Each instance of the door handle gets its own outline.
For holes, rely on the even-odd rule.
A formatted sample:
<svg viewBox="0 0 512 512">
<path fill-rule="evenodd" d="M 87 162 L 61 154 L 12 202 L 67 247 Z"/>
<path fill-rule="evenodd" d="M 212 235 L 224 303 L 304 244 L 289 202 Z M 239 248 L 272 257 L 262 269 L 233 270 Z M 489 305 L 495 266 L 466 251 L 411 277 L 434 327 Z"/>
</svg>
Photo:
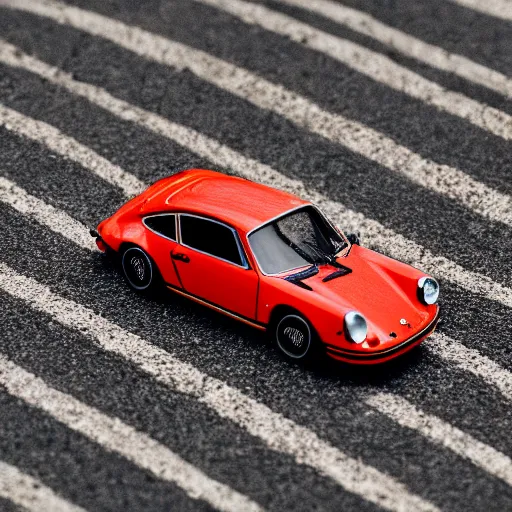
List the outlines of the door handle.
<svg viewBox="0 0 512 512">
<path fill-rule="evenodd" d="M 185 263 L 189 263 L 190 262 L 190 258 L 185 254 L 181 253 L 171 253 L 171 256 L 173 259 L 181 261 Z"/>
</svg>

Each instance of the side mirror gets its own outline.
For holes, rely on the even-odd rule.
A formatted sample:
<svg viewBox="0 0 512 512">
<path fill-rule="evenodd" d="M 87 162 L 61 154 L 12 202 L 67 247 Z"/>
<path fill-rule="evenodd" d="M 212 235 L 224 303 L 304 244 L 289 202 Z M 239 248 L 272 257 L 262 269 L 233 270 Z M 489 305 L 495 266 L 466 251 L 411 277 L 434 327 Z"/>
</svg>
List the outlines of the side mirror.
<svg viewBox="0 0 512 512">
<path fill-rule="evenodd" d="M 360 233 L 351 233 L 346 235 L 347 238 L 351 245 L 360 245 Z"/>
</svg>

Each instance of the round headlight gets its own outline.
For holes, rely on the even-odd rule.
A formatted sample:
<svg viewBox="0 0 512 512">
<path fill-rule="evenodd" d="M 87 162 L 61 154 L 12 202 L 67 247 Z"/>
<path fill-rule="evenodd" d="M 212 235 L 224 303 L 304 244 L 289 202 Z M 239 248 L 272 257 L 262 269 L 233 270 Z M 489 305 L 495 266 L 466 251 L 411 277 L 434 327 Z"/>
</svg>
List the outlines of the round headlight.
<svg viewBox="0 0 512 512">
<path fill-rule="evenodd" d="M 359 312 L 355 311 L 349 311 L 345 316 L 344 320 L 346 333 L 348 338 L 352 341 L 356 343 L 362 343 L 366 339 L 367 333 L 367 323 L 364 317 Z"/>
<path fill-rule="evenodd" d="M 421 277 L 418 282 L 418 292 L 420 300 L 427 305 L 431 305 L 436 303 L 438 299 L 440 290 L 439 285 L 435 279 L 428 277 Z"/>
</svg>

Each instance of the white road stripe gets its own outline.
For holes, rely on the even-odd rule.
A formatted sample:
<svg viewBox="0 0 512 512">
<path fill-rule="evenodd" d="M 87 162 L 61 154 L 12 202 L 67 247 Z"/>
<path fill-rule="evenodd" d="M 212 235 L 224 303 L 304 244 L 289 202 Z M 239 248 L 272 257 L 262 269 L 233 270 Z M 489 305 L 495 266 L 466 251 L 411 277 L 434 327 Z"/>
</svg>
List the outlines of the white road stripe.
<svg viewBox="0 0 512 512">
<path fill-rule="evenodd" d="M 512 117 L 506 113 L 472 99 L 460 93 L 449 90 L 402 66 L 386 56 L 350 41 L 322 31 L 286 15 L 270 9 L 262 5 L 240 0 L 197 0 L 203 3 L 216 7 L 242 19 L 244 22 L 257 25 L 265 29 L 288 37 L 292 40 L 312 49 L 323 53 L 339 61 L 378 82 L 468 121 L 483 129 L 508 140 L 512 139 Z"/>
<path fill-rule="evenodd" d="M 418 184 L 459 202 L 482 216 L 512 226 L 512 202 L 510 197 L 472 178 L 458 169 L 425 159 L 407 148 L 398 144 L 392 139 L 362 124 L 328 112 L 306 99 L 228 63 L 204 53 L 134 27 L 130 27 L 100 15 L 47 0 L 26 3 L 26 0 L 12 0 L 14 6 L 42 14 L 92 33 L 109 39 L 124 47 L 145 57 L 173 67 L 182 67 L 185 61 L 190 70 L 203 79 L 251 102 L 259 108 L 272 110 L 296 124 L 349 149 L 405 177 Z M 51 76 L 51 72 L 41 70 L 45 65 L 32 62 L 22 56 L 17 57 L 12 46 L 2 42 L 2 59 L 7 63 L 30 68 Z M 61 75 L 52 80 L 60 83 L 69 82 L 70 76 Z M 84 92 L 87 87 L 81 86 Z"/>
<path fill-rule="evenodd" d="M 467 7 L 485 14 L 503 19 L 508 21 L 512 21 L 512 2 L 509 0 L 448 0 L 465 7 Z"/>
<path fill-rule="evenodd" d="M 91 250 L 97 249 L 86 227 L 66 214 L 48 205 L 42 201 L 30 195 L 25 191 L 4 178 L 0 178 L 0 200 L 12 206 L 22 213 L 31 217 L 51 230 L 67 238 L 78 246 Z M 469 348 L 459 342 L 440 333 L 436 332 L 425 345 L 427 349 L 432 351 L 441 358 L 457 366 L 463 370 L 468 371 L 480 378 L 488 385 L 497 389 L 508 400 L 512 400 L 512 373 L 505 369 L 495 362 L 485 356 L 481 355 L 477 350 Z"/>
<path fill-rule="evenodd" d="M 270 449 L 290 455 L 300 464 L 308 465 L 336 482 L 347 490 L 382 507 L 396 511 L 413 510 L 432 511 L 437 509 L 434 505 L 409 492 L 403 484 L 358 460 L 351 458 L 340 450 L 319 438 L 314 432 L 295 423 L 245 395 L 241 391 L 203 373 L 192 365 L 180 361 L 164 350 L 131 333 L 81 305 L 52 293 L 49 288 L 32 279 L 18 273 L 3 263 L 0 263 L 0 289 L 26 302 L 29 306 L 50 316 L 67 327 L 78 330 L 105 350 L 113 352 L 137 365 L 154 378 L 182 393 L 193 397 L 208 406 L 221 416 L 230 420 L 265 442 Z M 88 435 L 100 436 L 101 425 L 88 426 L 94 423 L 81 421 L 83 414 L 77 414 L 75 418 L 81 428 L 87 429 Z M 102 435 L 101 443 L 116 443 L 115 439 L 110 440 Z M 50 407 L 56 402 L 52 400 L 43 400 Z M 153 455 L 149 454 L 146 464 L 151 462 Z M 146 458 L 137 463 L 142 465 Z M 53 411 L 52 416 L 59 412 Z"/>
<path fill-rule="evenodd" d="M 46 123 L 31 118 L 0 104 L 0 124 L 9 130 L 45 145 L 51 150 L 63 157 L 74 161 L 87 168 L 111 184 L 122 189 L 127 196 L 135 195 L 141 192 L 144 187 L 136 177 L 123 171 L 119 166 L 113 164 L 90 149 L 84 146 L 74 139 L 61 133 L 58 129 Z"/>
<path fill-rule="evenodd" d="M 4 202 L 23 214 L 48 227 L 55 232 L 66 237 L 79 246 L 92 250 L 96 247 L 94 241 L 85 226 L 62 211 L 29 194 L 24 190 L 6 178 L 0 177 L 0 201 Z"/>
<path fill-rule="evenodd" d="M 59 496 L 50 488 L 46 486 L 39 480 L 23 472 L 16 467 L 0 460 L 0 497 L 6 499 L 28 511 L 33 512 L 49 511 L 56 512 L 84 512 L 84 509 L 67 501 Z M 2 372 L 0 367 L 0 380 L 2 377 Z"/>
<path fill-rule="evenodd" d="M 469 460 L 474 464 L 490 474 L 503 480 L 507 485 L 512 485 L 512 460 L 504 454 L 435 416 L 427 414 L 417 408 L 405 399 L 390 393 L 379 393 L 368 398 L 366 403 L 392 419 L 401 426 L 415 430 L 435 443 L 451 450 L 461 457 Z"/>
<path fill-rule="evenodd" d="M 383 23 L 369 14 L 330 0 L 280 0 L 281 2 L 317 13 L 362 34 L 370 37 L 404 54 L 428 65 L 459 76 L 475 83 L 494 90 L 508 98 L 512 98 L 512 80 L 504 74 L 476 62 L 464 56 L 449 52 L 441 47 L 430 44 L 391 26 Z M 487 0 L 481 3 L 487 3 Z"/>
<path fill-rule="evenodd" d="M 125 120 L 137 123 L 142 126 L 174 141 L 193 152 L 212 161 L 218 166 L 232 169 L 247 178 L 288 191 L 315 202 L 340 226 L 349 231 L 362 231 L 365 240 L 380 250 L 397 259 L 404 261 L 472 292 L 512 308 L 512 289 L 495 282 L 487 276 L 467 270 L 447 258 L 434 254 L 426 248 L 410 240 L 375 221 L 347 208 L 343 204 L 331 200 L 305 186 L 301 181 L 289 178 L 267 165 L 245 156 L 218 142 L 190 128 L 172 122 L 162 117 L 116 98 L 103 89 L 84 83 L 75 81 L 67 74 L 25 54 L 0 40 L 0 60 L 14 66 L 22 67 L 70 90 Z"/>
<path fill-rule="evenodd" d="M 81 402 L 73 397 L 48 386 L 42 379 L 35 376 L 0 355 L 0 383 L 8 393 L 45 412 L 71 429 L 87 437 L 107 450 L 117 453 L 150 472 L 160 479 L 174 483 L 183 489 L 191 498 L 203 500 L 219 510 L 233 512 L 247 511 L 262 512 L 262 508 L 248 498 L 225 485 L 213 480 L 166 447 L 145 434 L 124 423 L 118 418 L 109 416 Z M 39 510 L 54 510 L 44 507 Z"/>
<path fill-rule="evenodd" d="M 454 364 L 461 369 L 471 373 L 480 378 L 492 387 L 496 388 L 507 400 L 512 401 L 512 373 L 487 357 L 480 354 L 477 350 L 469 348 L 457 341 L 443 334 L 438 332 L 428 339 L 426 346 L 441 358 Z"/>
</svg>

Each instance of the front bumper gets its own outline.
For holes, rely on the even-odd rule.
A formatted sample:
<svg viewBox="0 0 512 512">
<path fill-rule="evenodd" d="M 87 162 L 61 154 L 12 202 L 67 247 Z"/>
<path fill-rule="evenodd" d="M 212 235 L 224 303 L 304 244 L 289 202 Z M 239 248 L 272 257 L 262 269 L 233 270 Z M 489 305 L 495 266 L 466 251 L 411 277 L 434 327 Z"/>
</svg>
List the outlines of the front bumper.
<svg viewBox="0 0 512 512">
<path fill-rule="evenodd" d="M 325 344 L 326 351 L 328 356 L 337 360 L 354 364 L 378 364 L 390 360 L 407 352 L 416 346 L 433 333 L 437 325 L 439 318 L 439 307 L 438 307 L 434 318 L 426 327 L 416 334 L 404 341 L 392 347 L 386 349 L 366 352 L 339 348 L 332 345 Z"/>
</svg>

